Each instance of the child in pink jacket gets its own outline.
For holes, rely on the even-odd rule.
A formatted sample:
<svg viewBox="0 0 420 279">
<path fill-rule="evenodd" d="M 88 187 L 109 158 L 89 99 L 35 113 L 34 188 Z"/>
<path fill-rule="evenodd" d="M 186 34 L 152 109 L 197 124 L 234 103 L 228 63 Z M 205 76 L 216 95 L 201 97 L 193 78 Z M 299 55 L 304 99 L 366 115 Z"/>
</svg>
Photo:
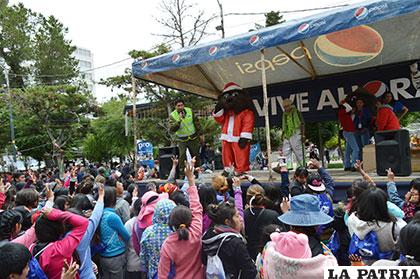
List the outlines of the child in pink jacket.
<svg viewBox="0 0 420 279">
<path fill-rule="evenodd" d="M 190 201 L 190 209 L 181 205 L 174 208 L 170 215 L 169 226 L 176 231 L 170 234 L 162 246 L 158 270 L 158 278 L 168 278 L 199 279 L 204 278 L 204 268 L 201 262 L 201 247 L 202 225 L 202 219 L 203 209 L 199 200 L 198 191 L 195 185 L 194 174 L 193 175 L 194 166 L 186 163 L 185 173 L 190 186 L 187 190 Z"/>
<path fill-rule="evenodd" d="M 40 217 L 35 224 L 35 232 L 39 243 L 32 249 L 32 253 L 35 254 L 41 250 L 44 249 L 38 260 L 41 267 L 49 279 L 60 279 L 64 261 L 65 259 L 69 264 L 76 260 L 73 256 L 73 254 L 80 242 L 88 226 L 88 219 L 81 216 L 55 209 L 45 211 L 46 217 Z M 61 239 L 62 234 L 64 231 L 64 224 L 68 224 L 73 228 Z M 79 274 L 75 277 L 79 278 Z"/>
</svg>

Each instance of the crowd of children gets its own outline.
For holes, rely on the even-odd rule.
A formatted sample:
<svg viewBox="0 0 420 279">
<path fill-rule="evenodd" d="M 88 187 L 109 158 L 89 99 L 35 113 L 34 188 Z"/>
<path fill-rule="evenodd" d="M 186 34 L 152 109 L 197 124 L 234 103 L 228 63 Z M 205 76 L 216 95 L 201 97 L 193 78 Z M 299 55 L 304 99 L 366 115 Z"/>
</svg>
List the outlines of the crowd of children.
<svg viewBox="0 0 420 279">
<path fill-rule="evenodd" d="M 174 157 L 174 166 L 168 182 L 160 187 L 152 183 L 140 188 L 127 177 L 101 170 L 95 175 L 86 172 L 78 181 L 76 172 L 69 172 L 62 181 L 33 173 L 14 180 L 4 177 L 0 182 L 0 279 L 15 278 L 224 278 L 323 278 L 323 268 L 341 265 L 420 265 L 420 184 L 420 179 L 412 179 L 409 192 L 403 198 L 398 195 L 394 174 L 389 170 L 386 191 L 376 186 L 372 178 L 363 172 L 360 161 L 354 165 L 363 178 L 355 180 L 348 192 L 348 199 L 337 204 L 333 202 L 335 181 L 316 159 L 312 159 L 307 168 L 300 167 L 294 171 L 293 179 L 289 182 L 289 173 L 285 166 L 281 168 L 281 186 L 263 185 L 252 176 L 230 177 L 215 175 L 210 185 L 196 182 L 194 161 L 185 164 L 185 180 L 177 185 L 174 178 L 177 161 Z M 250 181 L 251 186 L 241 189 L 241 179 Z"/>
</svg>

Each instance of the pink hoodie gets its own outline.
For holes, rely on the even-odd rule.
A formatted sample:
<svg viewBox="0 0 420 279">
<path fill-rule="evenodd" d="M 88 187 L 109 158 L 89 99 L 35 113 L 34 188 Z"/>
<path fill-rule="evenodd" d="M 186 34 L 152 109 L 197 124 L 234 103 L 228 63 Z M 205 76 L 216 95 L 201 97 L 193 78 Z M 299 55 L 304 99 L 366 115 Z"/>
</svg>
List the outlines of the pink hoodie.
<svg viewBox="0 0 420 279">
<path fill-rule="evenodd" d="M 73 261 L 72 257 L 73 253 L 79 244 L 88 226 L 88 219 L 68 212 L 53 209 L 48 215 L 48 219 L 52 221 L 58 221 L 65 222 L 71 225 L 72 229 L 63 239 L 53 242 L 44 250 L 39 259 L 39 264 L 49 279 L 60 279 L 64 260 L 66 259 L 69 264 Z M 78 274 L 76 278 L 80 278 Z"/>
<path fill-rule="evenodd" d="M 269 242 L 263 252 L 263 278 L 268 279 L 274 279 L 278 278 L 287 279 L 311 279 L 324 278 L 324 267 L 329 267 L 338 266 L 335 256 L 318 255 L 314 257 L 297 259 L 284 256 L 275 250 L 273 242 Z"/>
<path fill-rule="evenodd" d="M 172 267 L 174 267 L 175 273 L 175 278 L 190 279 L 200 279 L 204 278 L 204 268 L 201 261 L 201 251 L 202 224 L 203 209 L 199 200 L 198 191 L 196 186 L 189 186 L 187 190 L 190 201 L 190 208 L 192 212 L 192 219 L 191 224 L 189 227 L 189 240 L 178 240 L 178 236 L 175 232 L 170 234 L 162 246 L 158 270 L 158 278 L 168 278 Z"/>
</svg>

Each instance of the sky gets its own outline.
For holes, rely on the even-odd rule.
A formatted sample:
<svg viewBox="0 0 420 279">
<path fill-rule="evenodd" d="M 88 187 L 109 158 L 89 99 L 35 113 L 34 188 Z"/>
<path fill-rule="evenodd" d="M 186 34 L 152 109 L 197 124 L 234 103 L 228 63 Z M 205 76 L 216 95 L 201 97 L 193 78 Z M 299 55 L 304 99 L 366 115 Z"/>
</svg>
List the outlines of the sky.
<svg viewBox="0 0 420 279">
<path fill-rule="evenodd" d="M 52 15 L 59 19 L 69 31 L 67 35 L 74 45 L 91 50 L 93 54 L 95 68 L 114 63 L 129 57 L 128 52 L 133 49 L 149 50 L 166 39 L 153 34 L 160 34 L 165 33 L 165 28 L 157 22 L 155 18 L 162 18 L 162 13 L 159 8 L 161 0 L 31 0 L 22 0 L 18 1 L 12 0 L 10 4 L 21 2 L 27 7 L 46 16 Z M 293 0 L 289 1 L 271 0 L 220 0 L 223 6 L 223 14 L 232 13 L 267 12 L 272 10 L 283 11 L 300 10 L 361 2 L 361 0 Z M 255 23 L 264 25 L 265 19 L 264 15 L 246 15 L 236 16 L 232 15 L 224 17 L 226 37 L 244 33 L 253 28 Z M 117 64 L 98 69 L 93 72 L 95 81 L 112 76 L 122 74 L 125 68 L 131 67 L 131 59 Z M 219 14 L 220 10 L 216 0 L 186 0 L 187 3 L 196 4 L 196 8 L 204 11 L 208 17 Z M 97 84 L 95 90 L 95 96 L 100 103 L 104 102 L 119 93 L 118 89 L 111 92 L 111 89 Z M 201 41 L 203 42 L 221 39 L 221 33 L 214 28 L 220 24 L 220 18 L 212 21 L 207 30 L 211 34 Z M 284 13 L 284 19 L 289 20 L 320 12 Z M 172 45 L 173 49 L 180 48 L 176 45 Z"/>
</svg>

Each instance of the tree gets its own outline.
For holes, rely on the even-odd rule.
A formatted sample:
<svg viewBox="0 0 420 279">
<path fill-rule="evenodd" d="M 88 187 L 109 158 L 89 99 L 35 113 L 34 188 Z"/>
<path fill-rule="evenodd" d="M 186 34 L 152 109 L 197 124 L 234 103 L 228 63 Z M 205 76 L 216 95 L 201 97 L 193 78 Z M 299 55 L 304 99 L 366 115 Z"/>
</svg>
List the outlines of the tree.
<svg viewBox="0 0 420 279">
<path fill-rule="evenodd" d="M 57 19 L 52 16 L 46 18 L 39 14 L 40 25 L 34 39 L 34 73 L 38 82 L 42 84 L 61 84 L 68 83 L 78 76 L 78 62 L 72 55 L 76 48 L 77 47 L 71 45 L 71 41 L 65 39 L 68 29 L 63 26 Z"/>
<path fill-rule="evenodd" d="M 127 101 L 126 99 L 120 100 L 112 99 L 101 106 L 102 113 L 99 117 L 91 122 L 91 132 L 84 141 L 83 146 L 83 155 L 89 160 L 99 162 L 109 160 L 114 156 L 121 157 L 129 156 L 133 148 L 133 136 L 125 137 L 125 121 L 123 111 Z"/>
<path fill-rule="evenodd" d="M 4 58 L 6 62 L 10 67 L 10 84 L 12 88 L 22 88 L 25 86 L 30 86 L 44 84 L 58 84 L 68 83 L 78 76 L 77 61 L 71 56 L 76 47 L 71 45 L 71 41 L 64 39 L 68 31 L 57 19 L 52 16 L 46 18 L 41 14 L 33 12 L 21 4 L 8 6 L 6 0 L 0 0 L 0 56 Z M 0 80 L 3 81 L 3 76 Z"/>
<path fill-rule="evenodd" d="M 271 11 L 265 14 L 266 22 L 265 26 L 267 27 L 279 24 L 286 22 L 285 21 L 282 14 L 281 16 L 279 11 Z"/>
<path fill-rule="evenodd" d="M 167 115 L 162 115 L 165 119 L 168 117 L 173 109 L 173 104 L 175 100 L 181 98 L 189 106 L 198 109 L 202 109 L 212 103 L 209 99 L 195 95 L 174 90 L 142 80 L 138 80 L 136 84 L 137 88 L 136 89 L 138 93 L 143 94 L 148 101 L 155 104 L 156 107 L 162 107 L 166 109 Z M 132 90 L 131 73 L 131 69 L 126 69 L 125 74 L 108 78 L 104 80 L 102 79 L 99 83 L 115 89 L 115 88 L 122 89 L 129 94 Z M 142 50 L 131 50 L 128 54 L 135 59 L 139 59 L 137 58 L 146 59 L 170 52 L 170 48 L 164 44 L 159 44 L 153 52 Z"/>
<path fill-rule="evenodd" d="M 18 117 L 16 122 L 19 128 L 16 140 L 17 145 L 27 143 L 31 141 L 33 135 L 37 139 L 36 143 L 48 144 L 48 155 L 55 159 L 58 166 L 62 169 L 65 154 L 71 153 L 71 149 L 79 147 L 87 131 L 89 121 L 87 117 L 91 112 L 95 110 L 95 103 L 92 94 L 80 91 L 78 87 L 66 85 L 58 86 L 39 86 L 22 89 L 12 90 L 13 101 L 13 106 Z"/>
<path fill-rule="evenodd" d="M 195 45 L 207 34 L 206 30 L 208 25 L 215 16 L 206 17 L 204 10 L 200 10 L 196 9 L 197 4 L 193 4 L 187 3 L 187 0 L 161 0 L 160 9 L 163 18 L 156 18 L 156 21 L 166 28 L 168 32 L 161 34 L 156 34 L 158 35 L 171 40 L 183 47 Z"/>
<path fill-rule="evenodd" d="M 24 83 L 24 76 L 29 73 L 30 66 L 21 62 L 28 61 L 33 57 L 33 43 L 32 38 L 35 32 L 35 20 L 36 14 L 32 12 L 21 4 L 16 5 L 9 7 L 6 0 L 0 0 L 0 56 L 4 58 L 9 67 L 12 74 L 10 78 L 10 83 L 11 87 L 23 87 Z M 0 77 L 1 81 L 3 81 L 3 77 Z"/>
</svg>

